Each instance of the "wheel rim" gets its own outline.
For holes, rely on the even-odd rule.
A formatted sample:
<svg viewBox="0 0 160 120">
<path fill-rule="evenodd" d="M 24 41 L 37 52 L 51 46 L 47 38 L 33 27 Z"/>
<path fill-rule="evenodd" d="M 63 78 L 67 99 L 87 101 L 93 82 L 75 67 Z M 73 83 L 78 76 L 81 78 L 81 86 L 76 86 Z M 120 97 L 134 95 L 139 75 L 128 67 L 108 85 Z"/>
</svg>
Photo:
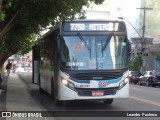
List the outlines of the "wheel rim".
<svg viewBox="0 0 160 120">
<path fill-rule="evenodd" d="M 147 80 L 146 85 L 149 86 L 149 82 Z"/>
<path fill-rule="evenodd" d="M 140 86 L 141 82 L 141 81 L 138 82 Z"/>
</svg>

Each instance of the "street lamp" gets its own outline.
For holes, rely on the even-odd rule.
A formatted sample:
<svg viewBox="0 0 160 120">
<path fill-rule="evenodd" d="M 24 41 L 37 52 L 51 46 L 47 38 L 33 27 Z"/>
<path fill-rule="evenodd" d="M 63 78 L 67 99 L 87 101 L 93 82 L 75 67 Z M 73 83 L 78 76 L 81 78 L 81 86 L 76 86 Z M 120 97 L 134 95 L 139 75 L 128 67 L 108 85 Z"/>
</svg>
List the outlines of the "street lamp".
<svg viewBox="0 0 160 120">
<path fill-rule="evenodd" d="M 122 17 L 119 17 L 117 18 L 128 22 L 136 32 L 138 35 L 140 37 L 135 39 L 142 41 L 141 42 L 141 53 L 143 56 L 143 49 L 144 51 L 143 46 L 143 38 L 142 40 L 143 36 L 140 35 L 140 34 L 132 24 L 127 20 Z"/>
<path fill-rule="evenodd" d="M 124 17 L 119 17 L 117 18 L 128 22 L 136 32 L 138 34 L 141 41 L 141 53 L 143 56 L 143 42 L 144 36 L 141 36 L 140 34 L 135 28 L 128 20 L 124 19 L 122 18 Z M 141 69 L 143 73 L 143 61 L 142 59 L 142 64 Z"/>
<path fill-rule="evenodd" d="M 117 18 L 128 22 L 136 32 L 139 36 L 140 38 L 141 36 L 139 33 L 131 23 L 127 20 L 122 17 L 119 17 Z"/>
</svg>

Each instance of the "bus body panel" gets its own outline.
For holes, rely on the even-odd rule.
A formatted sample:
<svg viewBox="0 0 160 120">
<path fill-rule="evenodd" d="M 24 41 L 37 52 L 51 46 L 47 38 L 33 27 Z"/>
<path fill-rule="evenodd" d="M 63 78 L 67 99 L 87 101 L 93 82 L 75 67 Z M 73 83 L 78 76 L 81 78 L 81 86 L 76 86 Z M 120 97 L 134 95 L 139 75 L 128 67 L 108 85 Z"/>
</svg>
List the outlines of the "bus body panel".
<svg viewBox="0 0 160 120">
<path fill-rule="evenodd" d="M 77 22 L 74 24 L 78 25 L 71 30 L 67 26 L 64 30 L 65 22 L 63 22 L 53 30 L 47 33 L 42 39 L 42 43 L 40 42 L 41 55 L 40 70 L 40 88 L 41 88 L 53 96 L 53 90 L 56 90 L 55 97 L 59 100 L 103 100 L 111 98 L 127 98 L 129 95 L 129 83 L 127 80 L 128 75 L 128 71 L 124 72 L 124 74 L 120 74 L 118 77 L 105 79 L 86 79 L 88 72 L 84 72 L 87 71 L 95 71 L 93 75 L 90 74 L 90 76 L 96 77 L 96 75 L 107 77 L 109 76 L 105 75 L 109 69 L 111 71 L 117 70 L 122 68 L 127 70 L 127 66 L 125 66 L 125 61 L 128 57 L 127 52 L 128 43 L 127 34 L 124 22 L 121 23 L 122 28 L 116 26 L 118 25 L 114 25 L 115 31 L 109 30 L 103 30 L 102 26 L 97 27 L 98 31 L 96 31 L 94 27 L 90 32 L 88 27 L 84 32 L 79 25 L 82 25 Z M 75 51 L 79 56 L 80 54 L 78 52 L 85 48 L 86 55 L 90 54 L 90 57 L 89 57 L 83 61 L 90 61 L 90 66 L 87 64 L 90 68 L 88 70 L 82 62 L 77 63 L 74 60 L 76 60 L 73 56 L 73 61 L 65 61 L 67 65 L 62 67 L 62 62 L 61 52 L 65 52 L 62 54 L 69 54 L 73 53 L 69 45 L 73 43 L 71 42 L 75 42 L 72 46 Z M 85 77 L 82 79 L 76 78 L 62 69 L 60 68 L 67 67 L 74 68 L 78 65 L 80 69 L 71 69 L 74 71 L 81 71 L 83 67 L 85 68 L 81 77 Z M 84 95 L 87 93 L 83 93 L 83 90 L 90 91 L 89 95 Z M 95 72 L 101 71 L 101 66 L 105 72 L 105 73 L 97 73 Z M 92 23 L 97 22 L 97 24 L 92 25 L 98 25 L 98 21 L 87 21 Z M 112 42 L 108 38 L 113 35 Z M 106 65 L 113 63 L 112 67 Z M 65 46 L 61 46 L 62 44 L 62 39 Z M 110 43 L 110 47 L 105 47 Z M 98 59 L 98 54 L 102 58 Z M 113 75 L 110 71 L 111 76 L 114 76 L 114 72 Z M 111 90 L 111 93 L 108 93 L 108 90 Z M 83 41 L 88 40 L 88 43 Z M 90 58 L 95 56 L 95 59 Z M 110 52 L 109 55 L 105 53 Z M 106 57 L 111 56 L 110 59 Z M 118 21 L 115 21 L 112 23 L 117 22 L 118 24 Z M 117 55 L 119 58 L 114 57 Z M 104 69 L 101 65 L 105 66 Z M 81 20 L 80 23 L 84 23 Z M 63 83 L 67 82 L 66 85 Z M 67 22 L 65 23 L 70 25 Z M 66 56 L 63 56 L 69 59 Z M 89 38 L 93 37 L 93 39 Z M 76 43 L 77 41 L 80 43 Z M 67 47 L 64 49 L 62 48 Z M 125 55 L 124 53 L 125 50 Z M 105 64 L 100 64 L 103 63 Z"/>
<path fill-rule="evenodd" d="M 51 87 L 51 82 L 53 74 L 52 71 L 51 71 L 47 69 L 45 71 L 41 69 L 40 72 L 41 70 L 40 75 L 40 88 L 41 88 L 47 92 L 47 93 L 51 94 L 52 89 L 51 91 L 52 88 Z"/>
<path fill-rule="evenodd" d="M 119 96 L 119 98 L 128 98 L 129 96 L 129 82 L 123 87 L 125 88 L 122 88 L 119 92 L 118 90 Z"/>
<path fill-rule="evenodd" d="M 59 89 L 59 100 L 102 100 L 112 98 L 128 98 L 129 96 L 129 90 L 128 92 L 129 87 L 129 83 L 126 84 L 121 90 L 117 91 L 118 92 L 114 95 L 97 96 L 80 96 L 74 91 L 70 89 L 61 83 L 60 82 Z"/>
<path fill-rule="evenodd" d="M 69 76 L 68 76 L 62 72 L 60 70 L 60 75 L 58 89 L 59 89 L 58 98 L 60 100 L 83 100 L 87 99 L 85 100 L 95 99 L 100 100 L 112 98 L 125 98 L 129 97 L 129 81 L 127 81 L 126 85 L 120 89 L 119 90 L 119 85 L 126 77 L 127 79 L 128 73 L 128 71 L 121 77 L 119 79 L 115 79 L 116 81 L 116 82 L 113 80 L 85 80 L 87 81 L 91 81 L 88 83 L 81 83 L 83 82 L 79 83 L 72 81 L 74 80 L 69 79 Z M 83 87 L 80 89 L 86 88 L 91 90 L 89 91 L 94 91 L 92 90 L 98 91 L 102 91 L 100 87 L 99 86 L 99 85 L 98 81 L 102 81 L 101 82 L 105 81 L 105 82 L 107 81 L 108 83 L 106 87 L 102 88 L 104 90 L 106 88 L 112 88 L 117 87 L 117 90 L 115 94 L 111 95 L 94 96 L 82 96 L 78 95 L 77 91 L 68 87 L 61 82 L 61 78 L 63 78 L 71 82 L 76 86 L 83 86 L 88 85 L 87 87 Z M 96 83 L 93 86 L 92 82 Z"/>
</svg>

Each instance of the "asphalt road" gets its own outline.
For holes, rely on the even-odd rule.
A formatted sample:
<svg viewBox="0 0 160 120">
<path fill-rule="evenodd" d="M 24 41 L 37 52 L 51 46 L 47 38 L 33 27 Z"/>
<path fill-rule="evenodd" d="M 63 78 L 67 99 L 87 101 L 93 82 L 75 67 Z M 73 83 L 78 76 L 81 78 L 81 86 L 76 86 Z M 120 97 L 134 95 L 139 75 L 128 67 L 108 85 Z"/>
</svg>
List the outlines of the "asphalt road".
<svg viewBox="0 0 160 120">
<path fill-rule="evenodd" d="M 160 111 L 160 87 L 155 87 L 157 88 L 142 86 L 130 84 L 130 97 L 126 99 L 114 99 L 114 101 L 112 105 L 105 105 L 100 102 L 90 101 L 74 101 L 68 102 L 62 106 L 56 106 L 53 101 L 52 97 L 47 94 L 39 94 L 37 85 L 32 84 L 32 73 L 27 72 L 25 73 L 19 73 L 20 78 L 23 80 L 28 87 L 28 90 L 33 98 L 35 99 L 35 101 L 47 111 L 99 111 L 113 111 L 114 114 L 114 111 L 136 111 L 134 112 L 141 111 L 145 111 L 149 112 L 154 111 L 154 113 Z M 60 120 L 64 120 L 62 119 L 69 120 L 67 119 L 71 120 L 73 119 L 78 120 L 85 119 L 87 120 L 87 118 L 73 117 L 58 117 L 54 119 Z M 143 120 L 144 118 L 144 120 L 148 119 L 149 120 L 159 120 L 160 118 L 158 117 L 141 117 L 138 119 Z M 138 118 L 136 117 L 125 117 L 127 118 L 122 117 L 123 119 L 128 120 L 134 120 Z M 106 117 L 101 117 L 99 118 L 95 117 L 90 118 L 93 120 L 101 119 L 99 120 L 106 120 Z M 115 117 L 110 118 L 111 119 L 118 120 L 121 118 Z M 107 117 L 108 118 L 109 120 L 109 117 Z"/>
</svg>

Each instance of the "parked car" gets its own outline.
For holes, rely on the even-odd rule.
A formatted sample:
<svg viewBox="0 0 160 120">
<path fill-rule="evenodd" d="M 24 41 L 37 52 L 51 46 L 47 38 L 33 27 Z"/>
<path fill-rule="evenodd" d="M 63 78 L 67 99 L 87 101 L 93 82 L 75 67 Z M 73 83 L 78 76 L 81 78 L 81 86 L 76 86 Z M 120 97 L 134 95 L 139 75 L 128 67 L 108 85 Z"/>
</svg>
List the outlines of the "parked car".
<svg viewBox="0 0 160 120">
<path fill-rule="evenodd" d="M 146 86 L 152 86 L 153 87 L 160 86 L 160 73 L 155 73 L 149 77 L 146 82 Z"/>
<path fill-rule="evenodd" d="M 147 83 L 147 79 L 155 73 L 157 72 L 153 71 L 146 71 L 143 75 L 139 77 L 139 82 L 138 83 L 139 85 L 146 84 Z"/>
<path fill-rule="evenodd" d="M 130 71 L 129 75 L 129 79 L 130 83 L 138 84 L 137 83 L 139 82 L 139 78 L 142 74 L 140 72 L 136 71 Z"/>
</svg>

